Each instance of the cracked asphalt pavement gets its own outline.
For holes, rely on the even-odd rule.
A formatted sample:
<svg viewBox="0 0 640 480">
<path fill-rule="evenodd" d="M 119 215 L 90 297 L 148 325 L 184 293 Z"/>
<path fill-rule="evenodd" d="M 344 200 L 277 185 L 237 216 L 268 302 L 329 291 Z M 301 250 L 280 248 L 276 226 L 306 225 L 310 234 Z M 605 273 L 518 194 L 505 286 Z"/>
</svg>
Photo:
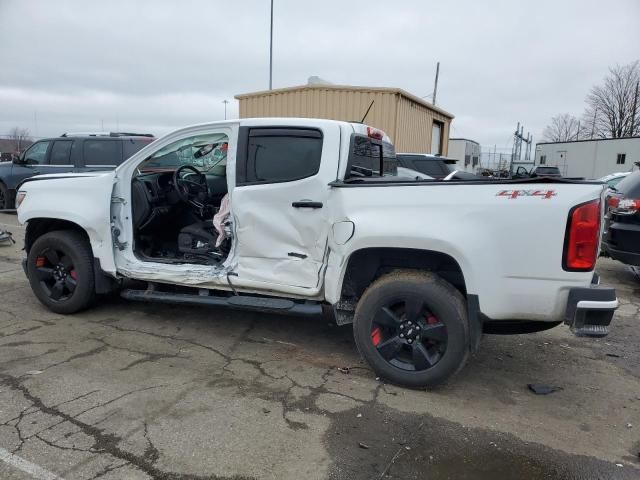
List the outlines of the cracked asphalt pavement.
<svg viewBox="0 0 640 480">
<path fill-rule="evenodd" d="M 45 309 L 33 296 L 20 266 L 22 231 L 13 215 L 0 214 L 0 226 L 14 232 L 18 245 L 0 247 L 0 449 L 65 479 L 399 479 L 539 479 L 640 478 L 640 334 L 638 330 L 640 284 L 623 264 L 601 258 L 599 267 L 604 283 L 616 286 L 621 303 L 609 337 L 597 340 L 573 337 L 565 326 L 531 335 L 484 336 L 479 352 L 448 385 L 429 391 L 406 390 L 379 381 L 357 354 L 349 327 L 331 326 L 324 320 L 191 307 L 129 303 L 115 296 L 103 299 L 94 309 L 72 316 L 59 316 Z M 0 460 L 0 479 L 35 478 L 10 462 Z M 548 396 L 537 396 L 527 390 L 528 383 L 549 383 L 563 388 Z"/>
</svg>

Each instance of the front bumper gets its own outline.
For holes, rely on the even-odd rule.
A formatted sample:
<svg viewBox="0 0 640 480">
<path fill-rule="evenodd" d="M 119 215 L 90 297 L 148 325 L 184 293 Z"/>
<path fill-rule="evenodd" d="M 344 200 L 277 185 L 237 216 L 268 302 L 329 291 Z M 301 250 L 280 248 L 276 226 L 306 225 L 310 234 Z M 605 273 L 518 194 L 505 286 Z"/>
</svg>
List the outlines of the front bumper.
<svg viewBox="0 0 640 480">
<path fill-rule="evenodd" d="M 607 256 L 611 257 L 612 259 L 617 260 L 628 265 L 636 266 L 640 266 L 640 253 L 638 253 L 622 250 L 615 248 L 610 244 L 606 242 L 603 242 L 603 249 Z"/>
<path fill-rule="evenodd" d="M 598 276 L 594 274 L 594 283 L 591 287 L 583 288 L 573 288 L 569 290 L 566 314 L 565 317 L 565 324 L 569 325 L 573 333 L 577 336 L 604 337 L 609 333 L 609 327 L 615 310 L 618 306 L 618 302 L 615 289 L 601 287 L 597 285 Z"/>
</svg>

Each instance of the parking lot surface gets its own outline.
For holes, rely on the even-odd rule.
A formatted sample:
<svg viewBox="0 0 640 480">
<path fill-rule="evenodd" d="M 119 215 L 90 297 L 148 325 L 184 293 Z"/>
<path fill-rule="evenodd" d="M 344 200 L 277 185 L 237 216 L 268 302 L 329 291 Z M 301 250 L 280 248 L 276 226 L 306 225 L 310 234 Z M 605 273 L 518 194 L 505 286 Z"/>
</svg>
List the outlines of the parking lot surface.
<svg viewBox="0 0 640 480">
<path fill-rule="evenodd" d="M 60 316 L 45 309 L 33 296 L 20 265 L 22 233 L 14 215 L 0 214 L 0 227 L 12 230 L 19 244 L 0 248 L 0 479 L 52 478 L 75 479 L 232 479 L 377 479 L 381 478 L 444 479 L 640 478 L 640 334 L 638 330 L 640 282 L 620 263 L 601 258 L 599 267 L 604 283 L 616 286 L 621 304 L 614 319 L 610 336 L 599 340 L 573 337 L 565 326 L 531 335 L 484 336 L 479 352 L 447 386 L 427 391 L 407 390 L 380 382 L 358 356 L 349 327 L 332 326 L 324 320 L 190 307 L 128 303 L 115 296 L 102 300 L 94 309 L 71 316 Z M 541 397 L 527 390 L 528 383 L 546 383 L 563 389 Z"/>
</svg>

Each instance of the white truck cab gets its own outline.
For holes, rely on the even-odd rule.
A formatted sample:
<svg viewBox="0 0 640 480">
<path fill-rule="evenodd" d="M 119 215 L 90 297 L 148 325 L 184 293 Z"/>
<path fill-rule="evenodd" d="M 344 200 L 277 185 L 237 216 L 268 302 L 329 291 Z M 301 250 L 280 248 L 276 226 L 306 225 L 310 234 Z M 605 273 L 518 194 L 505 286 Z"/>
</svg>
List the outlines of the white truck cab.
<svg viewBox="0 0 640 480">
<path fill-rule="evenodd" d="M 476 350 L 482 331 L 498 333 L 535 331 L 566 323 L 579 335 L 605 335 L 617 304 L 615 290 L 599 287 L 594 270 L 599 247 L 602 184 L 543 179 L 512 181 L 445 181 L 398 174 L 394 148 L 384 132 L 362 124 L 319 119 L 265 118 L 227 121 L 187 127 L 154 141 L 112 172 L 32 177 L 20 187 L 17 199 L 19 220 L 27 224 L 25 269 L 35 295 L 56 313 L 72 313 L 89 306 L 97 294 L 120 288 L 122 297 L 135 300 L 220 306 L 293 314 L 329 314 L 340 324 L 353 323 L 357 347 L 378 374 L 402 385 L 421 386 L 441 383 L 462 367 L 470 351 Z M 124 289 L 126 278 L 148 282 L 145 290 Z"/>
</svg>

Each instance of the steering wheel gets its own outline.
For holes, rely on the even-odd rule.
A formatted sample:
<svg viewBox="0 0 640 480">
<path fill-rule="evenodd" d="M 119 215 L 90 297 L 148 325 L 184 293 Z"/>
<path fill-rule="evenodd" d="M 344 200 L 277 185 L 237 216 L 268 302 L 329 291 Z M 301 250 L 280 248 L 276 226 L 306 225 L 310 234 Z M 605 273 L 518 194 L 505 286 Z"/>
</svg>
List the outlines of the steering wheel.
<svg viewBox="0 0 640 480">
<path fill-rule="evenodd" d="M 207 199 L 210 195 L 210 194 L 206 175 L 202 173 L 191 165 L 183 165 L 174 171 L 173 178 L 173 186 L 178 196 L 182 201 L 190 203 L 197 203 L 200 207 L 202 198 L 202 193 L 204 193 Z M 188 169 L 191 173 L 183 177 L 183 172 L 187 171 Z M 186 178 L 187 176 L 191 177 L 195 176 L 198 180 L 193 180 Z"/>
</svg>

